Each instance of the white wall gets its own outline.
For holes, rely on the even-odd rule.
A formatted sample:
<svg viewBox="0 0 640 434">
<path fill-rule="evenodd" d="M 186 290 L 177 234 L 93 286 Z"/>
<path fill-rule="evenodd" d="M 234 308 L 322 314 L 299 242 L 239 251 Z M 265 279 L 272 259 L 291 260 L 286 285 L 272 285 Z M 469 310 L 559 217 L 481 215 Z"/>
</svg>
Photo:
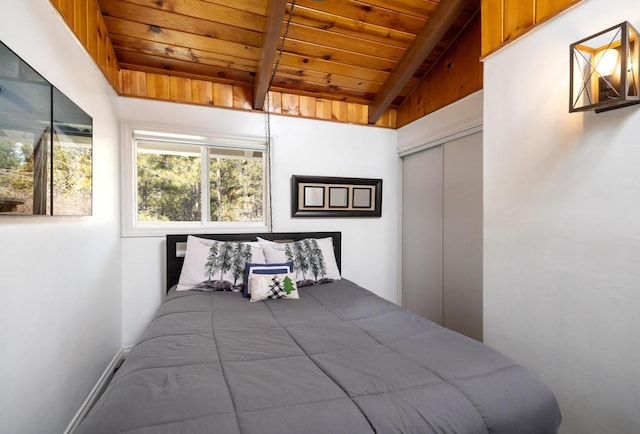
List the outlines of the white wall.
<svg viewBox="0 0 640 434">
<path fill-rule="evenodd" d="M 0 217 L 0 286 L 2 293 L 0 304 L 0 409 L 0 433 L 54 433 L 63 431 L 121 345 L 121 320 L 118 153 L 118 136 L 115 94 L 47 0 L 0 0 L 0 39 L 72 100 L 92 116 L 94 124 L 94 208 L 92 217 Z"/>
<path fill-rule="evenodd" d="M 393 130 L 282 116 L 271 116 L 271 130 L 274 137 L 273 152 L 273 230 L 277 232 L 296 231 L 342 231 L 342 270 L 344 276 L 392 301 L 396 302 L 396 160 L 396 132 Z M 290 218 L 290 182 L 291 174 L 383 178 L 382 218 L 368 219 L 358 218 L 342 219 Z M 164 289 L 164 238 L 122 238 L 123 292 L 123 342 L 125 346 L 134 344 L 148 323 L 160 302 Z M 264 114 L 128 98 L 119 98 L 121 119 L 171 124 L 209 129 L 221 133 L 240 135 L 265 136 L 265 118 Z"/>
<path fill-rule="evenodd" d="M 564 417 L 561 432 L 576 434 L 628 434 L 640 430 L 640 314 L 640 144 L 638 140 L 640 105 L 604 113 L 568 114 L 569 44 L 625 20 L 640 28 L 640 11 L 637 0 L 589 0 L 577 6 L 488 58 L 484 63 L 485 237 L 484 266 L 485 341 L 541 374 L 558 397 Z"/>
</svg>

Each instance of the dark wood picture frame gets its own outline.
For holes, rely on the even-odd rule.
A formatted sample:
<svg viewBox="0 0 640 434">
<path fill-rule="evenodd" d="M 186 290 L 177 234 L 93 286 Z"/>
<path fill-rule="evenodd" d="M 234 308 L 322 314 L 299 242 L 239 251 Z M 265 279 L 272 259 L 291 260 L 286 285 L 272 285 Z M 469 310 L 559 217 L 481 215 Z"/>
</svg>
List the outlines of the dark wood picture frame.
<svg viewBox="0 0 640 434">
<path fill-rule="evenodd" d="M 356 187 L 352 189 L 352 198 L 351 202 L 353 208 L 363 209 L 361 208 L 367 209 L 371 207 L 372 197 L 372 193 L 371 189 L 359 188 Z M 361 203 L 361 198 L 359 197 L 361 192 L 365 192 L 363 193 L 368 196 L 366 196 L 366 204 Z"/>
<path fill-rule="evenodd" d="M 344 209 L 349 207 L 349 189 L 346 187 L 329 187 L 329 209 Z"/>
<path fill-rule="evenodd" d="M 291 175 L 292 217 L 381 217 L 382 193 L 382 179 L 366 178 L 338 177 Z M 310 188 L 321 188 L 325 196 L 322 201 L 322 206 L 312 205 L 305 205 L 306 190 Z M 369 203 L 356 203 L 356 191 L 369 190 Z M 341 196 L 332 200 L 332 191 Z M 343 195 L 346 195 L 346 204 L 344 200 Z M 337 206 L 336 202 L 341 202 Z"/>
<path fill-rule="evenodd" d="M 324 208 L 325 204 L 325 187 L 321 186 L 305 186 L 303 192 L 303 203 L 305 207 L 312 208 Z M 317 193 L 313 192 L 319 190 L 321 191 L 321 195 L 319 203 L 315 203 L 315 196 Z"/>
</svg>

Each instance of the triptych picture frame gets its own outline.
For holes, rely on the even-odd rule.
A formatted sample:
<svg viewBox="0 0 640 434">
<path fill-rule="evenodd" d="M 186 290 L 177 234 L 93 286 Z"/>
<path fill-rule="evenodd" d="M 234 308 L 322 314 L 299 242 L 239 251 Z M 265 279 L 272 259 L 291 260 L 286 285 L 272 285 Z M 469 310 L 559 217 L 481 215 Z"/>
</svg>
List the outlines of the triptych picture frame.
<svg viewBox="0 0 640 434">
<path fill-rule="evenodd" d="M 382 192 L 382 179 L 292 175 L 292 217 L 381 217 Z"/>
</svg>

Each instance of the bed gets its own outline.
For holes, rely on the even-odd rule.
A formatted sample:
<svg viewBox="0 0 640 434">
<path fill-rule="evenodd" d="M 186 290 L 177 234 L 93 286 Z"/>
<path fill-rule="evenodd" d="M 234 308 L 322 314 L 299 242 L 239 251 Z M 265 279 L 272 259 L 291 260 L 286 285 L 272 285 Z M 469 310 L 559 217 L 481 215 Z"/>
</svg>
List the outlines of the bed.
<svg viewBox="0 0 640 434">
<path fill-rule="evenodd" d="M 221 291 L 170 290 L 142 337 L 77 430 L 81 433 L 405 433 L 557 433 L 562 418 L 555 397 L 537 376 L 490 347 L 439 326 L 381 298 L 344 278 L 321 284 L 298 287 L 299 300 L 280 299 L 251 302 L 237 292 Z M 331 238 L 337 266 L 340 267 L 341 233 L 234 234 L 197 236 L 227 242 L 255 239 L 292 241 L 313 238 Z M 188 237 L 167 235 L 167 288 L 178 284 L 184 259 L 179 253 Z"/>
</svg>

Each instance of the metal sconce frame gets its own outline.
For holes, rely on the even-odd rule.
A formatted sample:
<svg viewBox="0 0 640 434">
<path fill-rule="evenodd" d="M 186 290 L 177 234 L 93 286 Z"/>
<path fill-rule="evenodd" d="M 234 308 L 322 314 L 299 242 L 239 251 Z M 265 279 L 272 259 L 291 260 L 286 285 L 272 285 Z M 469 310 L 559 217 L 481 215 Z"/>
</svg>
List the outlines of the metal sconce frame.
<svg viewBox="0 0 640 434">
<path fill-rule="evenodd" d="M 639 50 L 638 32 L 626 21 L 573 43 L 570 47 L 570 93 L 569 112 L 575 112 L 593 110 L 597 113 L 640 103 L 638 84 Z"/>
</svg>

